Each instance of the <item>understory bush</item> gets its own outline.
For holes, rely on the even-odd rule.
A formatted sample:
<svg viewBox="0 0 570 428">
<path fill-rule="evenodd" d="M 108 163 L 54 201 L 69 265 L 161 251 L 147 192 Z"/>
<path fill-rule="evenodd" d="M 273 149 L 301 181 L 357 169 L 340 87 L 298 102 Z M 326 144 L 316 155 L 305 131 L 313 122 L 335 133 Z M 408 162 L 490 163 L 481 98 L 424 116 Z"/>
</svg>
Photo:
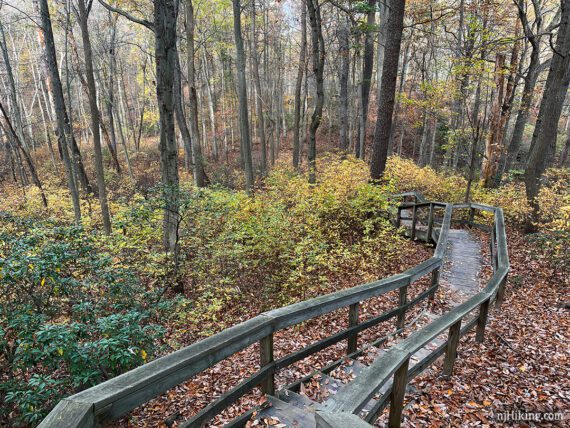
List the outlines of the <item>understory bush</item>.
<svg viewBox="0 0 570 428">
<path fill-rule="evenodd" d="M 180 193 L 179 251 L 175 254 L 165 253 L 161 244 L 162 202 L 160 187 L 112 199 L 113 231 L 108 237 L 100 233 L 97 211 L 88 208 L 96 203 L 83 200 L 83 226 L 70 226 L 69 208 L 53 207 L 42 216 L 32 197 L 15 196 L 20 202 L 12 213 L 0 212 L 0 398 L 5 404 L 0 420 L 36 425 L 61 398 L 122 373 L 172 349 L 176 349 L 262 311 L 388 275 L 400 261 L 401 246 L 412 245 L 396 234 L 388 219 L 389 197 L 395 188 L 369 184 L 368 166 L 360 160 L 332 155 L 318 161 L 318 184 L 308 184 L 307 177 L 282 164 L 275 167 L 252 195 L 219 186 L 197 189 L 184 180 Z M 59 219 L 60 209 L 68 213 Z"/>
<path fill-rule="evenodd" d="M 1 417 L 15 424 L 19 422 L 34 425 L 63 397 L 117 375 L 143 363 L 155 353 L 164 328 L 152 321 L 158 309 L 146 303 L 157 299 L 142 288 L 134 272 L 116 264 L 112 258 L 95 246 L 95 237 L 80 227 L 58 225 L 51 222 L 28 221 L 2 212 L 0 234 L 0 398 L 4 404 Z"/>
</svg>

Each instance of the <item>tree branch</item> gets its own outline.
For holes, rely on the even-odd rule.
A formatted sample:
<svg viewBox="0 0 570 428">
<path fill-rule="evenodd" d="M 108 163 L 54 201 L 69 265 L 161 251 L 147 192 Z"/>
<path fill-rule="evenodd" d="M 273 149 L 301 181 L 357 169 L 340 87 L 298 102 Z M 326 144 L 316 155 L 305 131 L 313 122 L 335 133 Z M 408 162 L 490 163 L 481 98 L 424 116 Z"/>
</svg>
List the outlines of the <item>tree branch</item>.
<svg viewBox="0 0 570 428">
<path fill-rule="evenodd" d="M 133 22 L 144 26 L 155 33 L 155 28 L 153 23 L 147 20 L 137 18 L 127 12 L 112 6 L 107 3 L 103 0 L 98 0 L 101 5 L 110 11 L 118 14 Z"/>
</svg>

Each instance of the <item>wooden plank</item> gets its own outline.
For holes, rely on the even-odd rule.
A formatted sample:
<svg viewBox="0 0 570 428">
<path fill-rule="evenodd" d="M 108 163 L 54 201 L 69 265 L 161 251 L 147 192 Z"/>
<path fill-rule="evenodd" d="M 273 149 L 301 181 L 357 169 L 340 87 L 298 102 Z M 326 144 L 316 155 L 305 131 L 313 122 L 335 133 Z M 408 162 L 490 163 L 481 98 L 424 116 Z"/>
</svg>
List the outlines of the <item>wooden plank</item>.
<svg viewBox="0 0 570 428">
<path fill-rule="evenodd" d="M 403 409 L 403 405 L 408 378 L 408 373 L 409 357 L 398 369 L 395 373 L 392 387 L 390 403 L 390 408 L 388 424 L 388 428 L 400 428 L 401 424 Z"/>
<path fill-rule="evenodd" d="M 273 373 L 273 366 L 267 366 L 257 372 L 252 376 L 244 380 L 212 402 L 207 406 L 191 418 L 178 426 L 181 428 L 200 427 L 229 406 L 242 396 L 250 391 L 262 382 L 269 374 Z"/>
<path fill-rule="evenodd" d="M 263 368 L 267 366 L 272 365 L 274 360 L 274 353 L 273 334 L 271 334 L 261 339 L 260 344 L 260 367 Z M 274 373 L 270 373 L 266 379 L 265 378 L 261 384 L 262 393 L 270 395 L 275 395 Z"/>
<path fill-rule="evenodd" d="M 275 361 L 276 370 L 286 367 L 295 362 L 303 359 L 319 351 L 335 344 L 349 337 L 354 334 L 367 329 L 371 327 L 396 316 L 404 309 L 399 307 L 366 320 L 354 326 L 305 347 L 300 350 L 283 357 Z M 350 356 L 355 355 L 352 352 Z M 326 372 L 323 368 L 321 371 Z"/>
<path fill-rule="evenodd" d="M 360 428 L 373 427 L 361 419 L 357 416 L 353 414 L 345 413 L 332 413 L 320 410 L 317 410 L 315 415 L 317 428 L 348 428 L 346 427 Z"/>
<path fill-rule="evenodd" d="M 378 358 L 355 379 L 351 382 L 340 389 L 336 396 L 329 398 L 323 405 L 323 409 L 335 413 L 343 412 L 356 414 L 361 411 L 374 395 L 409 357 L 411 353 L 401 349 L 397 345 L 387 350 L 380 358 Z"/>
<path fill-rule="evenodd" d="M 95 427 L 95 423 L 92 403 L 79 402 L 68 398 L 60 401 L 48 416 L 39 424 L 38 428 L 88 428 Z"/>
<path fill-rule="evenodd" d="M 454 364 L 457 354 L 457 349 L 459 341 L 460 335 L 461 323 L 461 319 L 460 319 L 450 327 L 447 342 L 446 351 L 446 355 L 443 367 L 443 374 L 446 376 L 451 376 L 453 369 Z"/>
<path fill-rule="evenodd" d="M 370 283 L 361 285 L 334 293 L 294 304 L 286 307 L 267 312 L 264 314 L 273 319 L 274 327 L 275 331 L 288 327 L 313 318 L 370 298 L 384 294 L 408 284 L 410 279 L 408 275 L 404 273 Z"/>
<path fill-rule="evenodd" d="M 432 257 L 431 258 L 403 272 L 410 277 L 410 282 L 412 283 L 427 274 L 440 267 L 442 263 L 442 258 Z"/>
<path fill-rule="evenodd" d="M 493 212 L 497 210 L 497 208 L 492 206 L 482 204 L 474 203 L 470 203 L 471 207 L 476 209 L 484 211 Z"/>
<path fill-rule="evenodd" d="M 407 338 L 400 342 L 399 347 L 406 350 L 412 354 L 424 346 L 455 323 L 463 318 L 470 312 L 476 308 L 484 301 L 488 299 L 490 295 L 484 292 L 480 292 L 461 304 L 457 306 L 444 315 L 429 324 L 422 329 L 413 333 Z"/>
</svg>

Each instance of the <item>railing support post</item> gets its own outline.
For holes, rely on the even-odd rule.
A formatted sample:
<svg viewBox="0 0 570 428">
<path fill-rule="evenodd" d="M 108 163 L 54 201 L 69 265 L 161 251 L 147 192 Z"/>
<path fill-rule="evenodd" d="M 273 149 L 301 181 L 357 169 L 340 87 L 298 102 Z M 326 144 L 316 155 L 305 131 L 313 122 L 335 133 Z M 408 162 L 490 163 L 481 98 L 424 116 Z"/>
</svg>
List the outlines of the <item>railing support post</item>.
<svg viewBox="0 0 570 428">
<path fill-rule="evenodd" d="M 469 211 L 469 222 L 472 223 L 474 222 L 475 209 L 474 208 L 470 206 Z"/>
<path fill-rule="evenodd" d="M 434 207 L 432 203 L 430 203 L 429 208 L 428 231 L 427 229 L 427 231 L 426 242 L 430 242 L 432 238 L 433 225 L 434 221 Z"/>
<path fill-rule="evenodd" d="M 494 272 L 497 270 L 497 254 L 495 246 L 496 241 L 496 237 L 495 228 L 491 228 L 490 239 L 490 250 L 491 264 Z"/>
<path fill-rule="evenodd" d="M 411 240 L 414 240 L 416 236 L 416 232 L 417 216 L 417 205 L 414 205 L 413 208 L 412 212 L 413 212 L 412 220 L 411 235 Z"/>
<path fill-rule="evenodd" d="M 358 325 L 359 321 L 359 303 L 356 303 L 349 306 L 349 328 Z M 359 334 L 355 333 L 348 337 L 347 344 L 347 354 L 351 354 L 357 351 L 357 343 L 358 335 Z"/>
<path fill-rule="evenodd" d="M 453 369 L 454 364 L 457 354 L 457 349 L 460 336 L 461 319 L 454 324 L 450 327 L 447 342 L 446 353 L 444 362 L 443 371 L 444 376 L 451 376 Z"/>
<path fill-rule="evenodd" d="M 432 305 L 435 299 L 435 295 L 437 291 L 439 285 L 440 267 L 438 267 L 432 271 L 431 284 L 431 288 L 435 287 L 433 291 L 429 294 L 428 301 L 430 305 Z"/>
<path fill-rule="evenodd" d="M 408 378 L 409 357 L 406 360 L 395 373 L 392 388 L 390 400 L 390 405 L 388 427 L 391 428 L 400 428 L 402 420 L 403 405 Z"/>
<path fill-rule="evenodd" d="M 399 288 L 399 302 L 398 304 L 400 308 L 401 307 L 407 303 L 407 293 L 408 287 L 409 286 L 405 285 Z M 401 308 L 401 312 L 399 313 L 397 317 L 396 328 L 398 330 L 403 328 L 405 324 L 405 314 L 406 310 L 405 308 Z"/>
<path fill-rule="evenodd" d="M 507 279 L 507 275 L 505 275 L 505 276 L 499 285 L 497 293 L 497 296 L 495 306 L 496 308 L 500 308 L 500 307 L 504 301 L 506 287 Z"/>
<path fill-rule="evenodd" d="M 481 304 L 477 323 L 476 336 L 476 341 L 480 343 L 484 342 L 484 334 L 488 316 L 488 312 L 490 301 L 490 299 Z"/>
<path fill-rule="evenodd" d="M 273 346 L 273 333 L 260 340 L 260 367 L 262 368 L 268 365 L 273 363 L 274 359 Z M 274 395 L 275 393 L 274 378 L 274 374 L 272 371 L 265 380 L 261 384 L 261 389 L 263 394 Z"/>
</svg>

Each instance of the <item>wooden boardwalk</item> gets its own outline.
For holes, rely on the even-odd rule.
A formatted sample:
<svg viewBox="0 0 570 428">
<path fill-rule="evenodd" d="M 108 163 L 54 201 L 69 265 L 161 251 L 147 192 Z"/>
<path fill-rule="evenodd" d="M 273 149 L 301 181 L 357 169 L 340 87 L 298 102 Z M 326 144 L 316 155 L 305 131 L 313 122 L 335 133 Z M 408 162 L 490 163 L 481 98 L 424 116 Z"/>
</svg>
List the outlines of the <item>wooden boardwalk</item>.
<svg viewBox="0 0 570 428">
<path fill-rule="evenodd" d="M 448 242 L 441 277 L 441 285 L 466 296 L 470 296 L 477 293 L 480 285 L 479 276 L 482 268 L 485 263 L 483 257 L 480 241 L 471 233 L 467 230 L 463 229 L 450 229 L 448 237 Z"/>
</svg>

